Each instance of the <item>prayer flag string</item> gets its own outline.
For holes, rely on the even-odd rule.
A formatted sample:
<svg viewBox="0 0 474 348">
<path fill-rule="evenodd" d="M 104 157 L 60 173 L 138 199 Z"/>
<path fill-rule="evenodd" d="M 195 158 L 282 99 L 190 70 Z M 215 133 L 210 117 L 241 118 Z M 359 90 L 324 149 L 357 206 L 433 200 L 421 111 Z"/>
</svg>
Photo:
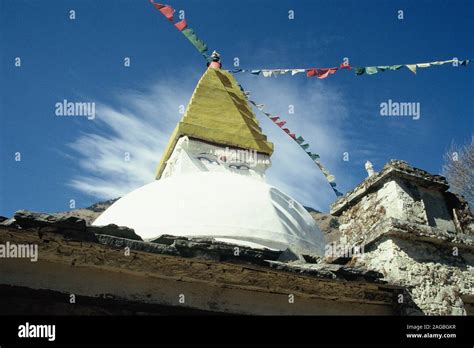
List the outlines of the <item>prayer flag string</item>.
<svg viewBox="0 0 474 348">
<path fill-rule="evenodd" d="M 241 73 L 245 72 L 254 75 L 260 75 L 264 77 L 276 77 L 280 75 L 291 74 L 293 76 L 305 72 L 307 77 L 316 77 L 320 79 L 324 79 L 340 70 L 353 70 L 355 74 L 359 76 L 364 74 L 371 75 L 391 70 L 393 71 L 398 70 L 404 67 L 406 68 L 416 75 L 417 71 L 417 68 L 426 68 L 451 63 L 453 67 L 466 66 L 471 62 L 471 59 L 460 60 L 456 58 L 443 61 L 436 61 L 425 63 L 386 65 L 363 67 L 352 67 L 346 63 L 342 63 L 339 67 L 323 68 L 301 68 L 279 69 L 242 69 L 238 68 L 228 71 L 232 73 Z"/>
<path fill-rule="evenodd" d="M 294 76 L 301 73 L 305 73 L 308 78 L 315 77 L 319 79 L 324 79 L 340 70 L 353 70 L 355 75 L 359 76 L 364 74 L 371 75 L 391 70 L 394 71 L 399 70 L 404 67 L 416 74 L 418 68 L 426 68 L 451 63 L 453 67 L 466 66 L 471 62 L 471 59 L 460 60 L 456 58 L 443 61 L 435 61 L 424 63 L 389 65 L 370 66 L 366 67 L 352 67 L 346 62 L 334 67 L 326 68 L 302 68 L 280 69 L 244 69 L 238 68 L 231 70 L 227 70 L 231 73 L 249 73 L 253 75 L 260 75 L 266 77 L 276 77 L 280 75 L 290 74 Z M 248 98 L 249 93 L 243 90 L 242 86 L 239 85 L 248 101 L 253 105 L 281 129 L 300 146 L 318 167 L 326 178 L 335 194 L 339 197 L 343 194 L 338 191 L 334 176 L 321 164 L 319 154 L 314 153 L 307 151 L 310 146 L 302 136 L 298 136 L 285 127 L 286 121 L 282 120 L 278 117 L 264 111 L 265 105 L 256 103 Z M 191 43 L 203 56 L 210 64 L 214 59 L 214 54 L 218 55 L 215 51 L 211 57 L 208 53 L 208 47 L 202 40 L 198 38 L 193 29 L 188 27 L 187 21 L 183 19 L 175 23 L 174 15 L 175 11 L 170 5 L 166 5 L 154 2 L 154 0 L 150 0 L 150 3 L 188 39 Z"/>
<path fill-rule="evenodd" d="M 174 25 L 190 42 L 203 56 L 207 61 L 212 61 L 208 53 L 208 48 L 206 44 L 202 40 L 198 38 L 193 29 L 188 27 L 186 20 L 182 19 L 181 21 L 174 23 Z M 158 10 L 172 23 L 174 22 L 174 16 L 175 10 L 169 5 L 165 5 L 158 3 L 156 3 L 152 0 L 149 2 Z"/>
</svg>

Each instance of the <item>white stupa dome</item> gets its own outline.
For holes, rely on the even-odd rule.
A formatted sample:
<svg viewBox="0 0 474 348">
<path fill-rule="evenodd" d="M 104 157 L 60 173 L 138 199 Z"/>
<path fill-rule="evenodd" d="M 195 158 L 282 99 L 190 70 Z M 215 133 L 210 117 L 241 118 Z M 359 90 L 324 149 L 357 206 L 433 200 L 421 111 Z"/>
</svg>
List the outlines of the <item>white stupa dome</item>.
<svg viewBox="0 0 474 348">
<path fill-rule="evenodd" d="M 322 254 L 324 240 L 321 233 L 311 216 L 301 205 L 279 190 L 258 179 L 228 172 L 202 172 L 174 176 L 155 181 L 127 194 L 112 205 L 95 221 L 93 225 L 106 225 L 111 223 L 132 228 L 145 240 L 150 240 L 164 234 L 178 236 L 211 237 L 217 240 L 255 247 L 264 247 L 283 250 L 289 247 L 304 253 Z"/>
</svg>

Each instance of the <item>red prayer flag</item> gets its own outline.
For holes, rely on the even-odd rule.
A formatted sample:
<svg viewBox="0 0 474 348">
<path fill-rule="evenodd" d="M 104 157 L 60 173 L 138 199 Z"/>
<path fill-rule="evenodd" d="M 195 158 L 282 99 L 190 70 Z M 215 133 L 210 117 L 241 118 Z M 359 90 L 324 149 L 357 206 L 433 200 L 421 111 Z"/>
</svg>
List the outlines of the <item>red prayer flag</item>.
<svg viewBox="0 0 474 348">
<path fill-rule="evenodd" d="M 296 135 L 294 133 L 290 133 L 289 136 L 294 139 L 296 140 Z"/>
<path fill-rule="evenodd" d="M 286 122 L 287 121 L 279 121 L 281 122 L 276 122 L 276 123 L 280 128 L 283 127 L 284 124 L 285 126 Z"/>
<path fill-rule="evenodd" d="M 152 0 L 150 0 L 150 4 L 151 2 L 155 8 L 159 10 L 164 7 L 165 7 L 165 5 L 157 3 L 153 3 L 155 2 Z"/>
<path fill-rule="evenodd" d="M 346 69 L 351 70 L 351 66 L 347 63 L 341 63 L 339 68 L 342 69 Z"/>
<path fill-rule="evenodd" d="M 315 76 L 320 79 L 323 79 L 327 77 L 331 74 L 334 74 L 337 70 L 339 68 L 322 68 L 320 69 L 308 69 L 307 72 L 307 77 L 311 77 Z"/>
<path fill-rule="evenodd" d="M 287 128 L 283 128 L 283 132 L 284 130 L 288 135 L 290 132 L 291 131 Z"/>
<path fill-rule="evenodd" d="M 182 20 L 182 21 L 175 23 L 175 27 L 179 30 L 181 31 L 185 29 L 186 27 L 187 29 L 187 24 L 185 19 Z"/>
<path fill-rule="evenodd" d="M 173 19 L 174 21 L 173 15 L 175 11 L 171 6 L 162 4 L 156 3 L 151 2 L 155 8 L 161 12 L 169 21 L 173 22 Z"/>
<path fill-rule="evenodd" d="M 275 117 L 270 117 L 270 119 L 274 122 L 275 122 L 280 118 L 277 116 L 273 116 Z"/>
<path fill-rule="evenodd" d="M 321 69 L 320 72 L 321 72 L 319 76 L 316 76 L 321 79 L 326 78 L 329 74 L 333 74 L 336 73 L 337 69 L 338 68 L 331 68 L 327 69 Z"/>
</svg>

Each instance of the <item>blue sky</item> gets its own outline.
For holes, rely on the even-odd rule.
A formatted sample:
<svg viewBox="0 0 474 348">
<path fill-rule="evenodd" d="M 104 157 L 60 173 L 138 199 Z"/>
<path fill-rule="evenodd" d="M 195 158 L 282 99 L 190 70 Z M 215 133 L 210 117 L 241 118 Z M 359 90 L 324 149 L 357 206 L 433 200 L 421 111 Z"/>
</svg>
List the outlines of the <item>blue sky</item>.
<svg viewBox="0 0 474 348">
<path fill-rule="evenodd" d="M 197 81 L 205 68 L 205 62 L 192 45 L 145 0 L 75 1 L 0 0 L 0 215 L 10 216 L 18 208 L 49 212 L 68 210 L 70 200 L 74 199 L 77 207 L 87 206 L 101 199 L 123 194 L 152 180 L 154 170 L 173 127 L 179 119 L 178 105 L 186 105 Z M 406 69 L 369 76 L 355 76 L 353 72 L 342 71 L 324 80 L 299 75 L 270 78 L 240 74 L 235 75 L 256 102 L 266 104 L 268 111 L 287 119 L 289 128 L 304 136 L 329 170 L 336 175 L 338 185 L 344 193 L 366 177 L 364 163 L 369 158 L 377 171 L 390 159 L 401 159 L 434 173 L 441 172 L 442 156 L 452 141 L 462 143 L 471 138 L 473 127 L 473 66 L 456 68 L 446 65 L 419 70 L 416 76 Z M 170 1 L 175 10 L 184 10 L 188 23 L 207 44 L 221 53 L 225 68 L 232 68 L 233 57 L 239 57 L 241 68 L 281 68 L 332 67 L 348 56 L 352 66 L 388 65 L 474 57 L 474 1 L 231 1 Z M 258 114 L 264 131 L 275 144 L 273 166 L 268 173 L 268 180 L 307 205 L 326 211 L 334 196 L 323 176 L 301 150 L 273 125 Z M 55 104 L 63 100 L 97 103 L 97 116 L 93 121 L 83 117 L 56 117 Z M 388 101 L 420 102 L 421 119 L 380 117 L 380 103 Z M 123 57 L 131 57 L 131 67 L 123 67 Z M 124 152 L 131 152 L 131 161 L 126 163 L 122 159 Z M 69 20 L 69 10 L 76 10 L 76 20 Z M 397 19 L 397 10 L 404 10 L 404 20 Z M 349 162 L 342 161 L 342 152 L 349 152 Z M 289 104 L 295 105 L 295 114 L 288 115 Z M 287 19 L 289 9 L 295 12 L 294 20 Z M 15 67 L 15 57 L 21 57 L 21 67 Z M 15 161 L 15 152 L 21 152 L 21 161 Z"/>
</svg>

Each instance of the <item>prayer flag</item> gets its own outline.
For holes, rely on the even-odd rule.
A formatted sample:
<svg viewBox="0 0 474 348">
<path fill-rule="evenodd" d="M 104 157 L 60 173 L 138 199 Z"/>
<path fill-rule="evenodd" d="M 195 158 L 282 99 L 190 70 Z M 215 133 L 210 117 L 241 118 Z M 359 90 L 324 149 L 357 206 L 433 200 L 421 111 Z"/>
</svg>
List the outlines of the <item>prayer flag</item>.
<svg viewBox="0 0 474 348">
<path fill-rule="evenodd" d="M 320 79 L 323 79 L 327 77 L 331 74 L 334 74 L 337 70 L 337 68 L 324 68 L 322 69 L 308 69 L 307 72 L 307 77 L 312 77 L 314 76 Z"/>
<path fill-rule="evenodd" d="M 299 73 L 304 73 L 305 71 L 305 69 L 292 69 L 291 72 L 292 76 L 293 76 Z"/>
<path fill-rule="evenodd" d="M 427 68 L 431 66 L 430 63 L 420 63 L 416 64 L 417 68 Z"/>
<path fill-rule="evenodd" d="M 410 64 L 406 65 L 407 68 L 415 74 L 416 74 L 416 70 L 417 68 L 416 64 Z"/>
<path fill-rule="evenodd" d="M 367 67 L 366 66 L 365 71 L 368 75 L 376 74 L 378 71 L 377 72 L 377 67 Z"/>
<path fill-rule="evenodd" d="M 187 24 L 185 19 L 182 20 L 182 21 L 175 23 L 175 27 L 179 30 L 181 31 L 185 29 L 186 27 L 187 29 Z"/>
<path fill-rule="evenodd" d="M 404 66 L 402 65 L 393 65 L 388 68 L 391 70 L 398 70 Z"/>
<path fill-rule="evenodd" d="M 160 11 L 169 21 L 173 22 L 174 20 L 173 15 L 175 11 L 171 6 L 159 4 L 157 3 L 153 3 L 154 7 Z"/>
<path fill-rule="evenodd" d="M 307 72 L 306 73 L 307 77 L 311 77 L 316 76 L 316 69 L 309 69 L 305 71 Z"/>
<path fill-rule="evenodd" d="M 295 139 L 298 144 L 302 144 L 304 142 L 304 138 L 300 136 L 296 139 Z"/>
<path fill-rule="evenodd" d="M 204 53 L 208 50 L 207 45 L 201 40 L 197 37 L 193 29 L 190 28 L 186 28 L 181 31 L 195 47 L 200 53 Z"/>
<path fill-rule="evenodd" d="M 159 10 L 160 9 L 165 6 L 165 5 L 158 3 L 154 3 L 154 1 L 152 0 L 150 0 L 150 2 L 155 8 Z"/>
</svg>

